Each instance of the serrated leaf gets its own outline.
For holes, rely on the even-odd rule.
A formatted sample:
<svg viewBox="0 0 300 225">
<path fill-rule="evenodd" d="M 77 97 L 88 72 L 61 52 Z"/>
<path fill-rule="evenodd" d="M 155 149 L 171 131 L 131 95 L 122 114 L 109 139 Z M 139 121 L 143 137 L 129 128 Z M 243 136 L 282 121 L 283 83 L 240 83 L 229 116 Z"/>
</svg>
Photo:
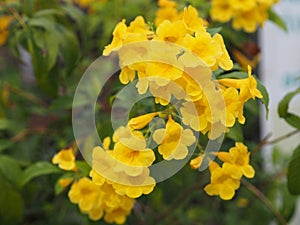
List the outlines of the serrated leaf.
<svg viewBox="0 0 300 225">
<path fill-rule="evenodd" d="M 21 180 L 19 181 L 19 185 L 22 187 L 34 178 L 44 175 L 47 175 L 57 173 L 61 173 L 62 171 L 55 166 L 48 162 L 38 162 L 34 164 L 33 164 L 26 169 L 23 173 Z"/>
<path fill-rule="evenodd" d="M 19 224 L 21 222 L 23 215 L 23 200 L 19 192 L 12 186 L 0 170 L 0 190 L 1 188 L 0 195 L 0 224 L 11 225 Z"/>
<path fill-rule="evenodd" d="M 288 112 L 289 104 L 293 97 L 300 93 L 300 88 L 298 88 L 298 89 L 294 91 L 287 94 L 280 102 L 278 106 L 278 112 L 279 116 L 285 120 L 288 124 L 298 129 L 300 129 L 300 117 L 292 113 L 290 113 Z"/>
<path fill-rule="evenodd" d="M 300 168 L 300 144 L 294 151 L 289 164 L 288 169 L 287 177 L 288 189 L 291 194 L 295 195 L 299 195 L 300 193 L 300 172 L 299 174 Z"/>
<path fill-rule="evenodd" d="M 274 23 L 282 29 L 282 30 L 287 31 L 287 27 L 285 23 L 282 19 L 276 12 L 271 9 L 269 9 L 268 12 L 268 19 Z"/>
</svg>

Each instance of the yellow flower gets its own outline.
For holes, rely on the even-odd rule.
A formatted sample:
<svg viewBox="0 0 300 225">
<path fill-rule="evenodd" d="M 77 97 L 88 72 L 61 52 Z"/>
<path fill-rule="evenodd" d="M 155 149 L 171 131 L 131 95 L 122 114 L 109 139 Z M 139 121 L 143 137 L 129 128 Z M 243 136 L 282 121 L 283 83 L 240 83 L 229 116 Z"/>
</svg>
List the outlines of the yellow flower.
<svg viewBox="0 0 300 225">
<path fill-rule="evenodd" d="M 115 28 L 113 32 L 113 39 L 111 43 L 112 44 L 106 45 L 104 50 L 103 53 L 104 56 L 108 56 L 112 51 L 116 51 L 119 50 L 122 45 L 125 44 L 142 41 L 146 41 L 148 40 L 148 36 L 152 33 L 149 29 L 149 28 L 144 21 L 143 17 L 139 16 L 135 19 L 135 20 L 131 22 L 129 27 L 127 27 L 125 23 L 125 19 L 118 23 Z"/>
<path fill-rule="evenodd" d="M 54 164 L 58 164 L 59 168 L 63 169 L 64 170 L 76 170 L 75 158 L 74 153 L 72 148 L 67 148 L 62 150 L 58 153 L 52 158 L 52 163 Z"/>
<path fill-rule="evenodd" d="M 122 176 L 122 177 L 119 182 L 112 182 L 112 185 L 116 192 L 120 195 L 125 195 L 131 198 L 137 198 L 144 194 L 148 194 L 152 192 L 156 184 L 155 180 L 151 177 L 149 176 L 150 172 L 149 168 L 144 168 L 142 172 L 142 173 L 137 176 L 133 177 L 131 177 L 127 175 Z"/>
<path fill-rule="evenodd" d="M 218 195 L 219 195 L 221 199 L 225 200 L 229 200 L 232 199 L 235 194 L 235 191 L 239 188 L 240 184 L 240 180 L 238 179 L 234 179 L 232 178 L 230 173 L 222 167 L 216 166 L 212 171 L 210 184 L 206 185 L 204 189 L 207 194 L 211 196 Z"/>
<path fill-rule="evenodd" d="M 246 11 L 255 10 L 256 4 L 257 6 L 257 1 L 255 0 L 230 0 L 230 3 L 235 10 Z"/>
<path fill-rule="evenodd" d="M 0 46 L 4 45 L 6 43 L 8 35 L 8 30 L 11 20 L 12 22 L 13 16 L 5 15 L 1 16 L 0 17 Z"/>
<path fill-rule="evenodd" d="M 213 20 L 216 20 L 222 22 L 226 22 L 230 20 L 234 13 L 234 11 L 231 3 L 229 2 L 231 1 L 221 0 L 213 0 L 212 3 L 210 14 Z"/>
<path fill-rule="evenodd" d="M 130 209 L 129 211 L 122 208 L 118 208 L 111 211 L 109 211 L 105 214 L 104 219 L 105 221 L 109 223 L 124 224 L 126 220 L 127 215 L 129 215 L 131 211 Z"/>
<path fill-rule="evenodd" d="M 202 19 L 200 18 L 196 9 L 190 5 L 189 6 L 184 8 L 183 17 L 183 21 L 187 28 L 190 32 L 201 31 L 205 31 L 204 23 Z"/>
<path fill-rule="evenodd" d="M 186 35 L 183 40 L 183 45 L 187 48 L 191 50 L 197 55 L 205 62 L 208 67 L 215 67 L 216 62 L 217 64 L 217 59 L 215 58 L 220 58 L 223 54 L 222 48 L 221 47 L 219 43 L 218 43 L 213 39 L 212 38 L 210 34 L 206 32 L 201 32 L 197 31 L 195 34 L 195 37 L 194 37 L 190 35 Z"/>
<path fill-rule="evenodd" d="M 218 80 L 218 82 L 228 87 L 232 87 L 240 89 L 239 97 L 241 102 L 245 102 L 251 98 L 253 99 L 257 98 L 261 98 L 263 97 L 261 93 L 257 88 L 257 83 L 256 79 L 252 76 L 251 72 L 251 68 L 252 67 L 248 66 L 248 78 L 242 79 L 235 79 L 227 78 Z"/>
<path fill-rule="evenodd" d="M 159 0 L 157 4 L 161 7 L 157 10 L 156 14 L 155 23 L 156 26 L 159 26 L 163 21 L 168 20 L 172 22 L 178 19 L 179 17 L 176 7 L 177 6 L 175 2 L 167 0 Z"/>
<path fill-rule="evenodd" d="M 83 178 L 82 178 L 78 181 L 73 183 L 68 194 L 69 198 L 72 203 L 77 204 L 82 212 L 85 213 L 89 214 L 91 212 L 95 209 L 97 209 L 98 213 L 97 212 L 97 219 L 101 218 L 103 214 L 103 209 L 101 206 L 102 199 L 102 195 L 101 191 L 97 185 L 92 182 L 89 178 L 85 177 Z M 95 218 L 96 216 L 94 211 L 93 214 L 93 218 Z"/>
<path fill-rule="evenodd" d="M 124 84 L 128 84 L 128 83 L 133 81 L 135 77 L 135 71 L 131 69 L 127 66 L 126 66 L 124 67 L 123 67 L 120 73 L 119 78 L 121 83 Z"/>
<path fill-rule="evenodd" d="M 234 147 L 230 148 L 229 152 L 219 152 L 218 154 L 218 158 L 224 162 L 223 166 L 225 170 L 229 173 L 230 173 L 232 178 L 236 179 L 240 179 L 243 175 L 247 177 L 248 178 L 253 178 L 255 174 L 255 172 L 253 168 L 249 163 L 250 156 L 250 152 L 248 152 L 248 148 L 242 143 L 241 142 L 237 142 Z"/>
<path fill-rule="evenodd" d="M 128 123 L 129 126 L 134 129 L 141 129 L 143 128 L 150 123 L 153 119 L 158 113 L 156 112 L 152 113 L 150 113 L 140 116 L 130 119 Z"/>
<path fill-rule="evenodd" d="M 238 116 L 241 103 L 239 100 L 238 92 L 237 89 L 233 88 L 234 87 L 229 87 L 224 90 L 223 93 L 224 98 L 226 107 L 226 116 L 223 118 L 227 120 L 221 122 L 227 127 L 232 127 L 235 123 L 235 121 Z"/>
<path fill-rule="evenodd" d="M 170 115 L 166 125 L 166 128 L 159 129 L 154 131 L 153 136 L 154 141 L 158 144 L 159 144 L 158 149 L 159 153 L 162 155 L 165 160 L 177 159 L 183 159 L 187 156 L 188 152 L 188 150 L 187 146 L 189 146 L 193 144 L 196 140 L 196 139 L 193 133 L 190 129 L 183 129 L 181 125 L 174 121 Z"/>
<path fill-rule="evenodd" d="M 213 70 L 219 69 L 218 68 L 218 64 L 222 69 L 227 70 L 228 70 L 232 69 L 233 65 L 233 64 L 232 60 L 231 60 L 224 43 L 223 38 L 220 34 L 216 33 L 213 37 L 213 40 L 218 44 L 220 49 L 221 49 L 222 53 L 219 57 L 216 57 L 217 62 L 216 63 L 214 67 L 213 65 Z"/>
<path fill-rule="evenodd" d="M 61 187 L 65 188 L 71 184 L 71 182 L 75 179 L 71 178 L 62 178 L 60 179 L 59 179 L 58 183 Z"/>
<path fill-rule="evenodd" d="M 155 156 L 153 151 L 151 149 L 147 148 L 138 150 L 134 150 L 130 148 L 129 148 L 120 142 L 117 142 L 114 147 L 113 154 L 113 155 L 116 159 L 120 161 L 119 165 L 118 166 L 123 169 L 125 173 L 131 176 L 136 176 L 142 173 L 144 167 L 150 166 L 153 162 L 155 160 Z"/>
<path fill-rule="evenodd" d="M 203 159 L 203 154 L 198 154 L 200 155 L 190 161 L 190 164 L 191 168 L 197 170 L 195 169 L 199 169 L 202 163 Z"/>
<path fill-rule="evenodd" d="M 185 24 L 184 25 L 183 21 L 177 20 L 179 21 L 170 22 L 169 20 L 165 20 L 161 23 L 160 23 L 156 30 L 156 38 L 155 36 L 154 40 L 160 40 L 168 42 L 176 43 L 180 44 L 182 42 L 183 38 L 187 33 L 187 30 Z"/>
</svg>

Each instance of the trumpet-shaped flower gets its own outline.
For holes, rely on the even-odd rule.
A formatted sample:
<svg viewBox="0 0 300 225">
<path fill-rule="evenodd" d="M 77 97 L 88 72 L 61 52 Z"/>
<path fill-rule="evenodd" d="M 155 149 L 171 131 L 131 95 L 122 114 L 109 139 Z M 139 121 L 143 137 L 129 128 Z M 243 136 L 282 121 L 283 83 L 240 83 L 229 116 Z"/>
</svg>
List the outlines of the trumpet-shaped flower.
<svg viewBox="0 0 300 225">
<path fill-rule="evenodd" d="M 204 23 L 202 19 L 199 17 L 198 12 L 195 8 L 190 5 L 189 6 L 184 8 L 183 15 L 183 21 L 189 31 L 193 33 L 193 32 L 198 31 L 205 31 Z"/>
<path fill-rule="evenodd" d="M 155 112 L 154 113 L 150 113 L 140 116 L 130 119 L 128 123 L 129 126 L 134 129 L 141 129 L 143 128 L 151 122 L 154 117 L 159 113 Z"/>
<path fill-rule="evenodd" d="M 253 178 L 255 174 L 255 172 L 253 168 L 249 163 L 250 156 L 250 152 L 248 152 L 248 148 L 242 143 L 241 142 L 237 142 L 234 147 L 230 148 L 229 152 L 219 152 L 218 154 L 218 158 L 224 162 L 223 166 L 225 170 L 226 170 L 231 174 L 232 178 L 236 179 L 240 179 L 243 175 L 247 177 L 248 178 Z"/>
<path fill-rule="evenodd" d="M 193 144 L 196 140 L 196 139 L 193 133 L 190 129 L 183 129 L 181 125 L 174 121 L 170 115 L 165 128 L 164 130 L 164 128 L 154 131 L 153 136 L 154 141 L 158 144 L 159 144 L 158 149 L 159 153 L 163 156 L 163 158 L 167 160 L 176 159 L 183 159 L 187 156 L 188 152 L 188 148 L 187 147 Z"/>
<path fill-rule="evenodd" d="M 203 154 L 199 154 L 198 156 L 190 161 L 190 166 L 191 168 L 197 170 L 195 169 L 199 169 L 203 161 Z"/>
<path fill-rule="evenodd" d="M 82 212 L 87 213 L 88 213 L 94 209 L 97 208 L 101 207 L 102 194 L 101 191 L 97 185 L 92 182 L 89 178 L 85 177 L 80 179 L 80 180 L 73 183 L 68 193 L 69 198 L 72 203 L 77 204 Z M 103 212 L 103 208 L 97 213 L 102 216 Z"/>
<path fill-rule="evenodd" d="M 238 179 L 233 179 L 228 171 L 222 167 L 216 166 L 211 172 L 211 179 L 210 184 L 206 185 L 204 189 L 207 194 L 211 196 L 218 195 L 219 195 L 221 199 L 225 200 L 229 200 L 233 198 L 235 194 L 235 191 L 239 188 L 240 184 L 240 180 Z"/>
<path fill-rule="evenodd" d="M 58 164 L 58 167 L 64 170 L 76 170 L 75 158 L 74 153 L 72 148 L 67 148 L 62 150 L 58 153 L 52 158 L 52 163 L 54 164 Z"/>
<path fill-rule="evenodd" d="M 179 20 L 172 22 L 169 21 L 169 20 L 165 20 L 161 23 L 160 23 L 156 30 L 156 36 L 154 39 L 154 40 L 158 40 L 175 43 L 180 44 L 187 33 L 187 29 L 183 21 Z"/>
<path fill-rule="evenodd" d="M 10 24 L 10 23 L 13 19 L 13 16 L 7 15 L 2 15 L 4 16 L 0 16 L 0 46 L 4 45 L 6 43 L 8 35 L 8 28 Z"/>
</svg>

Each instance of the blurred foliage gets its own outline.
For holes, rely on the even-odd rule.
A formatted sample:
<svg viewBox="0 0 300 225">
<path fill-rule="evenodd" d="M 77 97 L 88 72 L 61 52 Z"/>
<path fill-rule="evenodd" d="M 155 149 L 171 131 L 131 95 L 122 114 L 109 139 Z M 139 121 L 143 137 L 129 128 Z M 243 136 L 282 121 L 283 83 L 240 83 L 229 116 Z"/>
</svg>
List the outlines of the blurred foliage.
<svg viewBox="0 0 300 225">
<path fill-rule="evenodd" d="M 90 63 L 100 56 L 105 45 L 110 42 L 111 34 L 116 23 L 123 18 L 130 22 L 136 15 L 143 15 L 148 21 L 153 21 L 156 9 L 156 1 L 120 0 L 100 1 L 91 8 L 81 6 L 70 1 L 48 0 L 28 0 L 24 1 L 14 1 L 0 2 L 0 15 L 10 14 L 15 18 L 10 26 L 6 46 L 0 48 L 0 186 L 0 224 L 24 224 L 37 225 L 58 224 L 71 225 L 106 224 L 102 221 L 92 222 L 87 216 L 79 214 L 77 207 L 69 202 L 63 189 L 56 190 L 56 196 L 54 188 L 59 177 L 63 176 L 62 171 L 48 162 L 59 149 L 74 145 L 71 118 L 71 112 L 73 97 L 78 81 Z M 222 225 L 235 224 L 251 225 L 256 224 L 258 217 L 261 224 L 267 224 L 274 220 L 274 216 L 268 207 L 259 199 L 254 197 L 245 186 L 241 187 L 233 200 L 229 202 L 207 196 L 203 192 L 204 185 L 208 180 L 208 172 L 191 171 L 187 165 L 177 174 L 163 183 L 159 183 L 151 195 L 140 198 L 134 208 L 126 224 L 190 224 Z M 264 160 L 259 151 L 252 158 L 254 166 L 258 172 L 251 182 L 262 191 L 288 221 L 293 214 L 296 198 L 289 193 L 284 181 L 289 160 L 274 150 L 274 163 L 276 170 L 271 172 L 263 172 Z M 252 149 L 257 150 L 259 129 L 258 125 L 259 109 L 257 102 L 249 101 L 245 108 L 246 124 L 242 125 L 237 124 L 228 134 L 222 148 L 226 149 L 236 141 L 244 141 Z M 234 49 L 241 52 L 251 61 L 259 52 L 256 42 L 256 36 L 233 30 L 228 24 L 212 23 L 211 34 L 219 30 L 219 26 L 231 56 L 241 63 L 241 58 L 234 54 Z M 98 106 L 102 116 L 96 120 L 99 130 L 104 130 L 103 137 L 111 130 L 111 124 L 107 122 L 109 115 L 111 97 L 117 92 L 121 85 L 113 82 L 107 87 L 107 92 L 102 95 Z M 294 172 L 299 170 L 299 147 L 297 147 L 289 167 L 289 190 L 295 194 L 299 194 L 299 174 Z M 184 0 L 179 3 L 179 8 L 191 4 L 197 8 L 202 17 L 208 18 L 210 6 L 209 1 Z M 296 122 L 287 111 L 289 102 L 296 92 L 294 92 L 282 102 L 279 114 L 286 119 L 289 124 L 299 129 L 299 117 Z M 236 64 L 237 69 L 226 74 L 219 72 L 225 77 L 245 76 L 245 72 L 241 72 L 241 68 Z M 273 21 L 284 28 L 281 20 L 271 11 Z M 268 101 L 267 92 L 260 86 L 265 97 L 262 101 L 267 105 Z M 25 51 L 31 56 L 31 63 L 26 62 Z M 86 165 L 82 164 L 80 170 L 84 173 Z M 144 110 L 143 105 L 135 110 Z M 31 67 L 33 72 L 23 69 Z M 79 161 L 81 156 L 77 154 Z"/>
</svg>

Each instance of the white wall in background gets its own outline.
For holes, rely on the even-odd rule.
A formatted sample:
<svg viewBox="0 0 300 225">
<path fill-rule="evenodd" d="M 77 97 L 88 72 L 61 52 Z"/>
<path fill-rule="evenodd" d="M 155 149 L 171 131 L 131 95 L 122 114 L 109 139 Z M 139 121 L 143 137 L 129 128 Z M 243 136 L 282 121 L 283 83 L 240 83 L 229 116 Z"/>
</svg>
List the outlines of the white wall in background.
<svg viewBox="0 0 300 225">
<path fill-rule="evenodd" d="M 288 32 L 285 32 L 271 22 L 266 23 L 265 27 L 259 32 L 259 40 L 261 48 L 261 60 L 260 71 L 261 79 L 268 89 L 270 96 L 270 110 L 268 122 L 265 119 L 265 113 L 263 112 L 261 117 L 262 133 L 262 138 L 266 136 L 268 133 L 272 133 L 271 139 L 281 136 L 293 130 L 295 130 L 285 123 L 284 120 L 279 118 L 277 111 L 279 101 L 283 98 L 286 93 L 294 90 L 300 86 L 300 79 L 296 80 L 300 75 L 300 0 L 281 0 L 275 7 L 274 9 L 283 19 L 286 23 L 288 28 Z M 293 150 L 300 142 L 300 134 L 298 134 L 281 142 L 276 145 L 286 154 L 291 155 Z M 300 115 L 300 95 L 292 99 L 290 111 Z M 264 149 L 265 159 L 271 163 L 266 166 L 268 170 L 272 170 L 271 156 L 272 150 L 272 146 L 269 146 Z M 298 204 L 298 212 L 289 225 L 300 225 L 300 204 Z"/>
</svg>

